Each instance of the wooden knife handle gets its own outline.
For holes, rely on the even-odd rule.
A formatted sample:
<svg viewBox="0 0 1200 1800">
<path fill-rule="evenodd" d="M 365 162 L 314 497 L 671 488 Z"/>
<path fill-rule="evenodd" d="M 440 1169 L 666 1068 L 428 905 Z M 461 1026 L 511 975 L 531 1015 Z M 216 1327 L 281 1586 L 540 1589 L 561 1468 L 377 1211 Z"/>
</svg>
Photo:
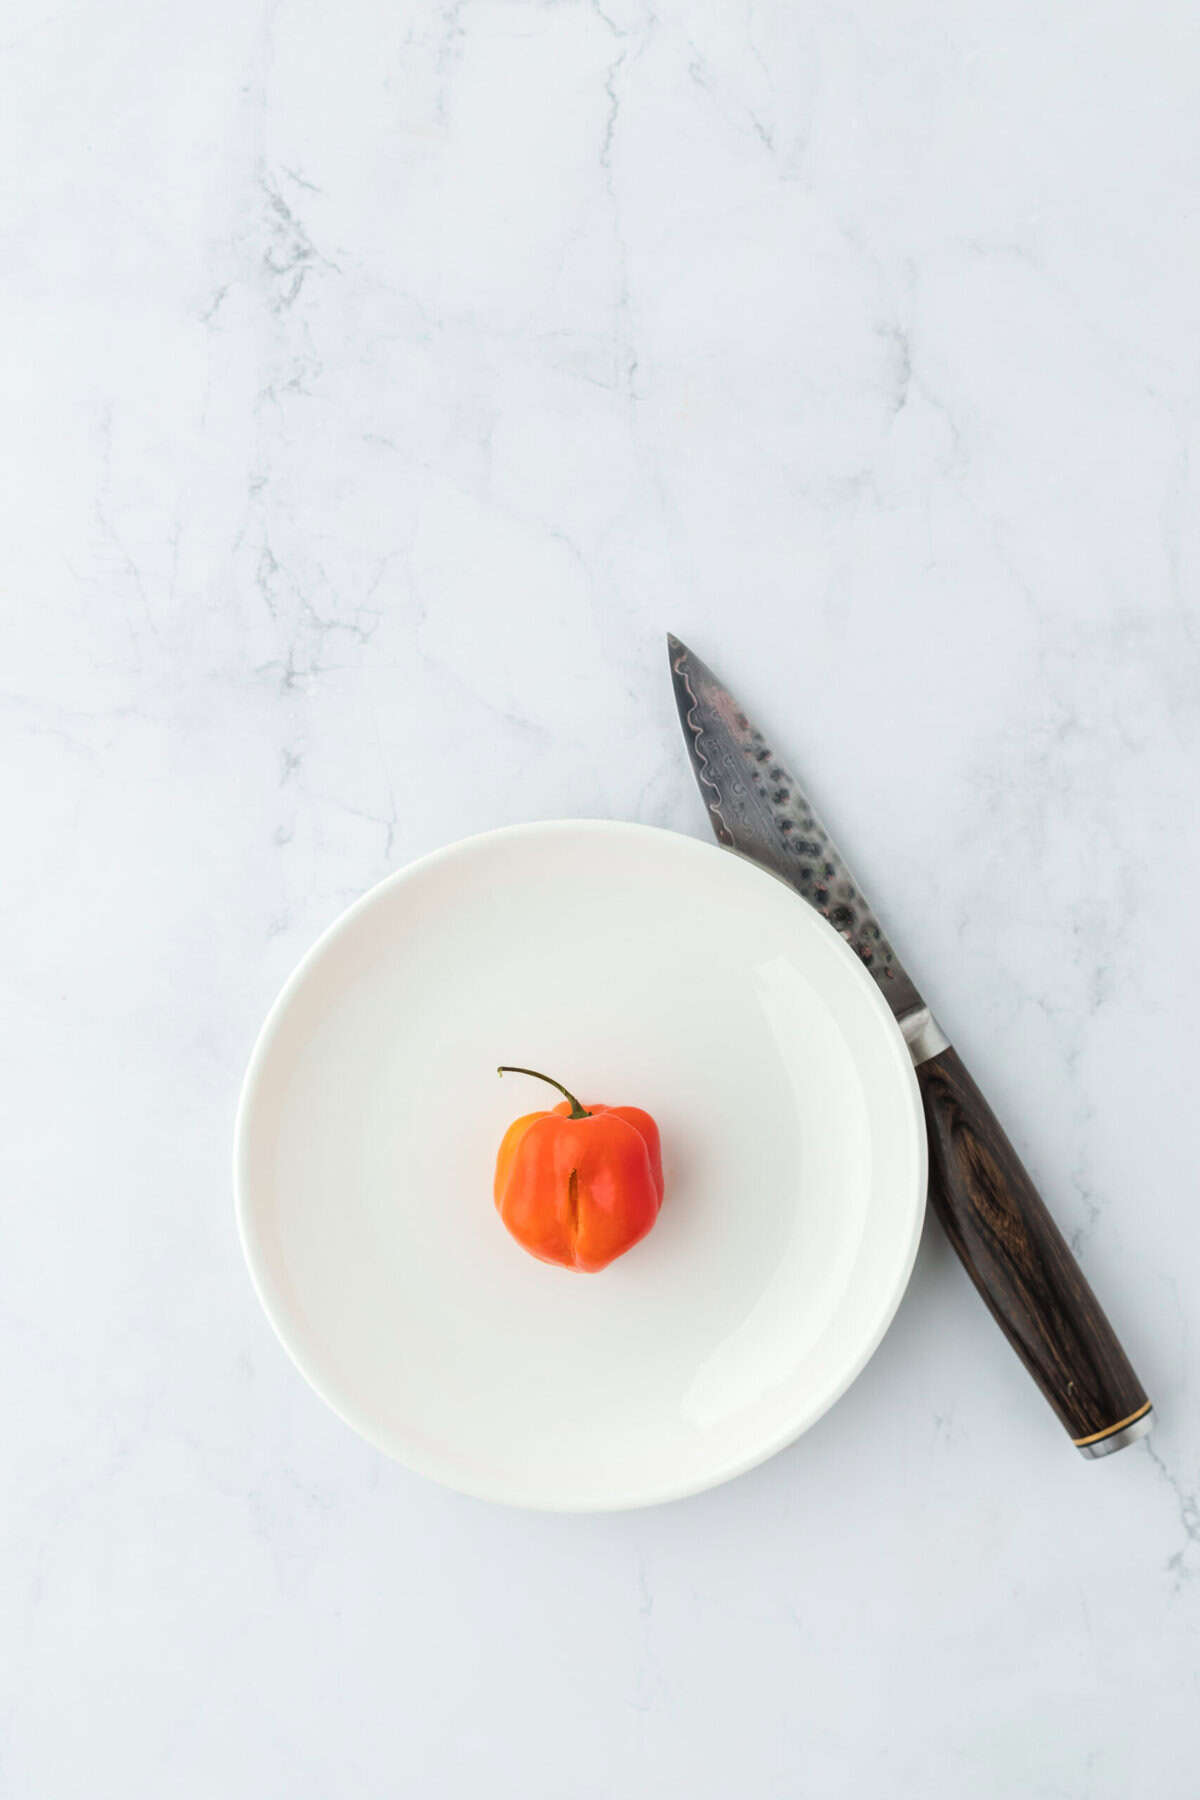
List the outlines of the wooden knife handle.
<svg viewBox="0 0 1200 1800">
<path fill-rule="evenodd" d="M 953 1048 L 946 1048 L 916 1067 L 927 1120 L 930 1158 L 929 1197 L 956 1251 L 990 1311 L 1078 1447 L 1087 1456 L 1105 1455 L 1144 1434 L 1152 1420 L 1151 1404 L 1102 1309 L 998 1121 Z"/>
</svg>

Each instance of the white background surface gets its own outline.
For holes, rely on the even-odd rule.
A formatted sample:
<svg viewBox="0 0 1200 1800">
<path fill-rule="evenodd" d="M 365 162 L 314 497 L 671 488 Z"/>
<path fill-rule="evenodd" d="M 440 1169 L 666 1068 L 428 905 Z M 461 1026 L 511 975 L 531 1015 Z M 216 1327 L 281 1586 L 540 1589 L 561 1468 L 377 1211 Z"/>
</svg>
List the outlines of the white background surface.
<svg viewBox="0 0 1200 1800">
<path fill-rule="evenodd" d="M 1191 1800 L 1200 1609 L 1196 1148 L 1197 368 L 1197 26 L 1187 6 L 690 5 L 207 6 L 12 3 L 3 20 L 3 407 L 5 1110 L 0 1790 L 18 1799 L 427 1793 L 580 1800 L 635 1794 Z M 291 964 L 343 905 L 388 870 L 452 837 L 529 816 L 614 815 L 703 831 L 666 680 L 666 627 L 707 655 L 793 754 L 1077 1247 L 1160 1408 L 1150 1444 L 1089 1467 L 1071 1450 L 932 1227 L 893 1332 L 859 1384 L 799 1446 L 731 1487 L 644 1515 L 532 1517 L 457 1498 L 380 1459 L 321 1406 L 288 1363 L 254 1301 L 234 1236 L 228 1165 L 234 1096 L 257 1024 Z"/>
</svg>

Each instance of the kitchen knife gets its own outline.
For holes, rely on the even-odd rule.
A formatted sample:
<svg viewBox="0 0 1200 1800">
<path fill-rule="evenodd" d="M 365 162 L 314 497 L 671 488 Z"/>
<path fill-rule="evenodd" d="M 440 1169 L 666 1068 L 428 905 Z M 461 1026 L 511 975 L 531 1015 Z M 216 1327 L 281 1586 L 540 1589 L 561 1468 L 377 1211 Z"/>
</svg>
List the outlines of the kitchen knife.
<svg viewBox="0 0 1200 1800">
<path fill-rule="evenodd" d="M 778 755 L 704 663 L 673 636 L 667 637 L 675 696 L 694 772 L 717 840 L 783 878 L 842 934 L 879 984 L 909 1045 L 924 1105 L 930 1152 L 929 1198 L 967 1272 L 1008 1339 L 1081 1452 L 1091 1458 L 1110 1454 L 1147 1434 L 1154 1418 L 1151 1403 L 1073 1256 L 993 1113 L 902 965 L 812 806 Z"/>
</svg>

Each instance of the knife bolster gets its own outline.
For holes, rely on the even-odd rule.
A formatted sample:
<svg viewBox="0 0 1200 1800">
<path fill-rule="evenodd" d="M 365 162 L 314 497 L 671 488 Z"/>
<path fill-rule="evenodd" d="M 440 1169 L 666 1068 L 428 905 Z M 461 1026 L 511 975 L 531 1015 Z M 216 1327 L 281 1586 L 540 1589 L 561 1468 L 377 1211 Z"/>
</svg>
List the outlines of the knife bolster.
<svg viewBox="0 0 1200 1800">
<path fill-rule="evenodd" d="M 914 1065 L 918 1066 L 950 1047 L 949 1041 L 945 1036 L 928 1006 L 923 1004 L 899 1017 L 898 1022 L 910 1051 Z"/>
</svg>

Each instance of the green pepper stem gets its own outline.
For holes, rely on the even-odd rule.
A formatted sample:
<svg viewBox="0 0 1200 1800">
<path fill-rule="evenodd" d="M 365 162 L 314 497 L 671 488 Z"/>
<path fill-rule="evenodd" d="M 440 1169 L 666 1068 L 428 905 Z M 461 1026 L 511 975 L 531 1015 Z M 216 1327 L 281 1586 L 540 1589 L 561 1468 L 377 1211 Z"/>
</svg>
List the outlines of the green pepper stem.
<svg viewBox="0 0 1200 1800">
<path fill-rule="evenodd" d="M 545 1082 L 554 1087 L 569 1101 L 572 1109 L 568 1117 L 573 1120 L 592 1116 L 581 1104 L 575 1096 L 560 1083 L 552 1078 L 532 1069 L 509 1065 L 499 1065 L 497 1072 L 501 1075 L 506 1072 L 522 1073 Z"/>
</svg>

